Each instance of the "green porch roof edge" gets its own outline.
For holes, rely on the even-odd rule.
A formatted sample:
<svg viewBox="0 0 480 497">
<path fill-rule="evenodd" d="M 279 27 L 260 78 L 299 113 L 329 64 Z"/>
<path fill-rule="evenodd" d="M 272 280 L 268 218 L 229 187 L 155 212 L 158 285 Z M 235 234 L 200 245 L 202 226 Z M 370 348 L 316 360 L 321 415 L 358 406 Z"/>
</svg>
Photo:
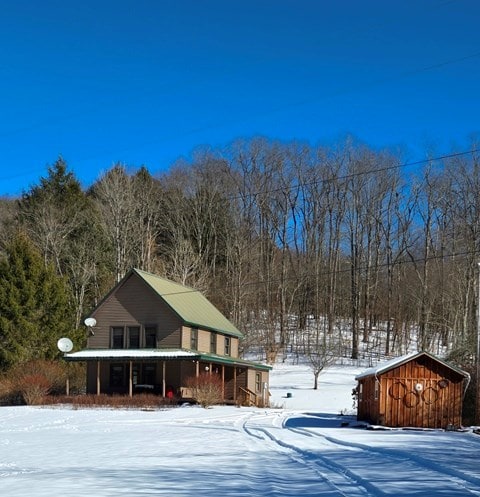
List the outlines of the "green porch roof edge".
<svg viewBox="0 0 480 497">
<path fill-rule="evenodd" d="M 145 281 L 170 307 L 186 324 L 195 327 L 204 328 L 239 338 L 243 338 L 243 334 L 199 291 L 193 288 L 185 286 L 150 273 L 137 269 L 131 270 Z"/>
<path fill-rule="evenodd" d="M 272 370 L 272 366 L 243 359 L 202 352 L 196 350 L 184 349 L 164 348 L 166 349 L 84 349 L 80 351 L 64 354 L 63 359 L 69 362 L 74 362 L 103 361 L 109 362 L 122 361 L 161 361 L 196 360 L 218 364 L 223 364 L 232 366 L 249 367 L 255 369 L 266 371 Z"/>
<path fill-rule="evenodd" d="M 199 352 L 198 354 L 201 361 L 223 364 L 237 366 L 251 367 L 259 370 L 269 371 L 273 369 L 273 367 L 268 365 L 247 360 L 239 358 L 235 358 L 224 356 L 220 356 L 215 354 L 211 354 Z"/>
</svg>

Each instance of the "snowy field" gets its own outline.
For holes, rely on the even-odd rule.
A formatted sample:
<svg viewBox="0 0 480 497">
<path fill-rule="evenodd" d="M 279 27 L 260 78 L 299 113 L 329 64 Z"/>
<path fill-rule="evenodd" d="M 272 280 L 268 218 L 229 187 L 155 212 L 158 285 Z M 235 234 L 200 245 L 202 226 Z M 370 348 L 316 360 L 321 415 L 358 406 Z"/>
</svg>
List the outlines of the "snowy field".
<svg viewBox="0 0 480 497">
<path fill-rule="evenodd" d="M 151 496 L 155 495 L 208 497 L 249 496 L 397 496 L 480 496 L 480 436 L 470 432 L 417 431 L 407 430 L 372 431 L 358 426 L 352 413 L 351 391 L 355 384 L 354 376 L 362 370 L 349 367 L 329 369 L 320 376 L 319 391 L 312 391 L 313 377 L 306 367 L 277 366 L 271 375 L 272 409 L 218 407 L 207 409 L 188 407 L 151 411 L 117 410 L 74 410 L 66 408 L 0 407 L 0 495 L 8 497 L 54 497 Z"/>
</svg>

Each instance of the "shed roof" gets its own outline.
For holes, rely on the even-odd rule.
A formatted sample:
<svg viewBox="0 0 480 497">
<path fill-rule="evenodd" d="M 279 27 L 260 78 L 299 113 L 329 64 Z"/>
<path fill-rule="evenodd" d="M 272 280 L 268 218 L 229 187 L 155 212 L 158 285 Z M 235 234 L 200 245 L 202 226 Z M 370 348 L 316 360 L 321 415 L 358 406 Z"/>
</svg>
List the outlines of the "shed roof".
<svg viewBox="0 0 480 497">
<path fill-rule="evenodd" d="M 422 356 L 426 356 L 449 368 L 463 376 L 470 379 L 470 375 L 466 372 L 438 358 L 427 352 L 424 351 L 420 352 L 415 352 L 389 360 L 374 367 L 368 369 L 356 376 L 355 379 L 358 380 L 370 376 L 375 376 L 381 374 Z"/>
</svg>

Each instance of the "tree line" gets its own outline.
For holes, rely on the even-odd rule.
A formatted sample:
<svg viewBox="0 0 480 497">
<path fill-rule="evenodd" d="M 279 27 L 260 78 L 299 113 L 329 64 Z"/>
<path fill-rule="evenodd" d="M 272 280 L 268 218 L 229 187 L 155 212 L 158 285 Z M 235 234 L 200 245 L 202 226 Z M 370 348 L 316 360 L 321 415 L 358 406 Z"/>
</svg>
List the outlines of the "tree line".
<svg viewBox="0 0 480 497">
<path fill-rule="evenodd" d="M 207 297 L 246 334 L 244 350 L 257 351 L 271 362 L 287 350 L 310 355 L 315 362 L 329 349 L 357 359 L 364 343 L 386 355 L 404 353 L 410 346 L 435 353 L 449 353 L 462 364 L 474 360 L 477 328 L 478 270 L 480 234 L 480 176 L 478 155 L 473 144 L 471 151 L 433 159 L 408 167 L 395 153 L 375 150 L 349 140 L 332 148 L 257 139 L 237 141 L 224 150 L 204 150 L 154 178 L 145 167 L 131 169 L 120 163 L 113 166 L 88 188 L 83 188 L 62 157 L 47 169 L 49 173 L 17 199 L 3 198 L 0 204 L 1 241 L 0 336 L 0 368 L 10 367 L 19 357 L 54 354 L 52 343 L 61 336 L 72 336 L 80 346 L 84 336 L 83 318 L 132 266 L 158 274 L 203 291 Z"/>
</svg>

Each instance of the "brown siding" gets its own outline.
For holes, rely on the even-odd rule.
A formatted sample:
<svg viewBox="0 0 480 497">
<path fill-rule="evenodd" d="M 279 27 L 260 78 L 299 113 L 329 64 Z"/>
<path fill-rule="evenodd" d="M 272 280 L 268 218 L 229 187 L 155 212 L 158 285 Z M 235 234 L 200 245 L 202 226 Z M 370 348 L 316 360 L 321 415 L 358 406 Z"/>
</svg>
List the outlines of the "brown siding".
<svg viewBox="0 0 480 497">
<path fill-rule="evenodd" d="M 379 417 L 379 400 L 375 399 L 375 377 L 366 377 L 368 378 L 361 379 L 359 383 L 359 390 L 362 384 L 362 392 L 361 397 L 358 398 L 358 419 L 368 421 L 374 424 L 381 424 Z"/>
<path fill-rule="evenodd" d="M 359 383 L 363 385 L 363 398 L 358 404 L 358 419 L 393 427 L 409 426 L 431 428 L 445 428 L 449 425 L 460 426 L 462 422 L 463 384 L 464 377 L 455 371 L 436 361 L 427 356 L 421 356 L 415 360 L 410 361 L 378 376 L 379 386 L 378 402 L 374 397 L 375 376 L 361 379 Z M 445 386 L 442 380 L 446 380 Z"/>
<path fill-rule="evenodd" d="M 231 337 L 231 357 L 238 358 L 239 356 L 239 342 L 238 338 L 234 337 Z"/>
<path fill-rule="evenodd" d="M 98 308 L 94 315 L 98 324 L 94 329 L 95 335 L 88 338 L 88 348 L 110 348 L 110 330 L 112 326 L 157 325 L 157 347 L 181 347 L 181 321 L 161 299 L 136 276 L 132 274 L 125 283 Z"/>
<path fill-rule="evenodd" d="M 190 327 L 182 326 L 181 329 L 181 338 L 180 342 L 181 344 L 181 348 L 189 349 L 190 348 L 191 338 L 191 329 Z"/>
<path fill-rule="evenodd" d="M 210 332 L 203 330 L 199 330 L 198 333 L 198 350 L 202 352 L 210 352 Z"/>
</svg>

